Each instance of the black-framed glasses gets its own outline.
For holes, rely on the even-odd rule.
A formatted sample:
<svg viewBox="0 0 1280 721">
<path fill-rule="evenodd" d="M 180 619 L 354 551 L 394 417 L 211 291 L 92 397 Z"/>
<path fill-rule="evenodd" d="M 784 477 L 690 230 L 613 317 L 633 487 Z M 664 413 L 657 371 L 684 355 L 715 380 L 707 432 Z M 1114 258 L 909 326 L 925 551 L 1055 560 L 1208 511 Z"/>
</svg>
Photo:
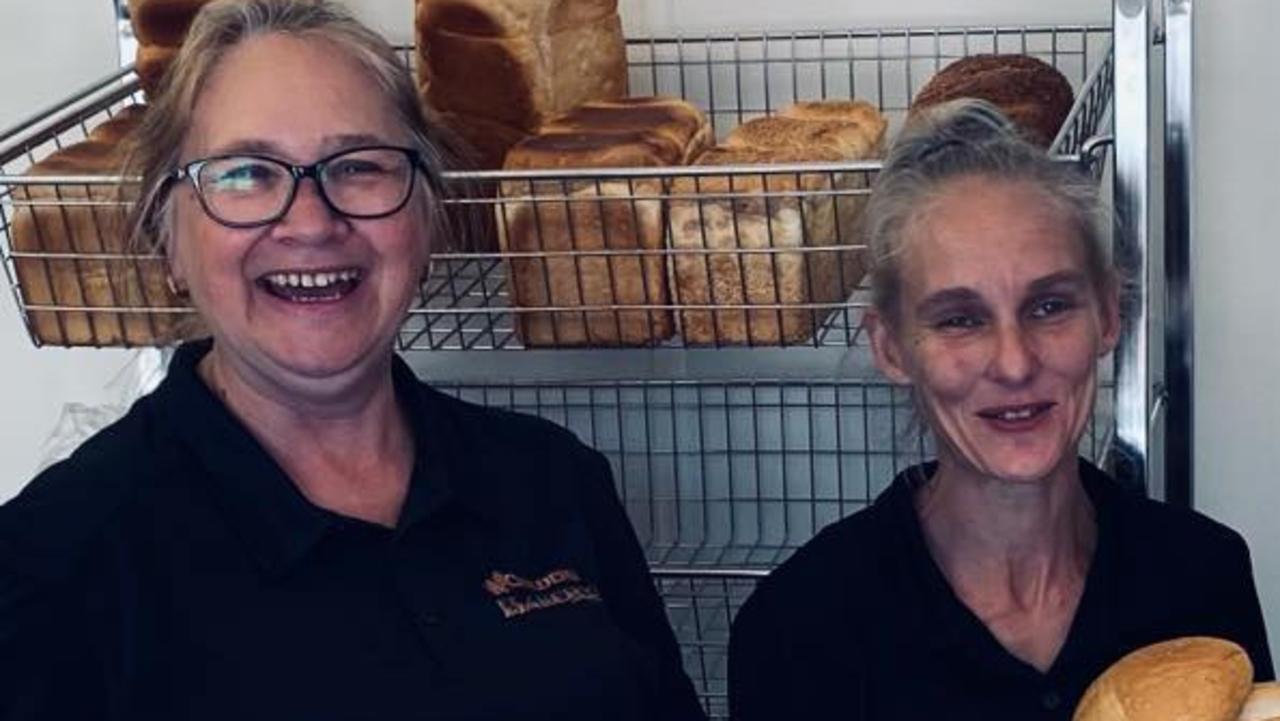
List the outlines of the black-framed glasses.
<svg viewBox="0 0 1280 721">
<path fill-rule="evenodd" d="M 188 162 L 172 174 L 172 180 L 190 180 L 205 211 L 215 221 L 232 228 L 249 228 L 275 223 L 288 212 L 296 196 L 300 180 L 310 177 L 315 180 L 321 198 L 333 212 L 349 218 L 374 219 L 396 214 L 409 200 L 421 160 L 416 150 L 394 146 L 364 146 L 340 151 L 308 165 L 296 165 L 268 156 L 248 153 L 220 155 Z"/>
</svg>

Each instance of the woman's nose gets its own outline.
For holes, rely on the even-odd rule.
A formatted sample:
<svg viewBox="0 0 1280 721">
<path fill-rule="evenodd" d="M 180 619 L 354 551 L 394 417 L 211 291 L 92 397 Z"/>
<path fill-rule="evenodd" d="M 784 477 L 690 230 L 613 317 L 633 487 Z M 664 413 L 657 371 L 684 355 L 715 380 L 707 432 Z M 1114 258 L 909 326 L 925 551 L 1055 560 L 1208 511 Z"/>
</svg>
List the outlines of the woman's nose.
<svg viewBox="0 0 1280 721">
<path fill-rule="evenodd" d="M 341 218 L 322 196 L 318 183 L 315 178 L 304 177 L 299 179 L 295 195 L 290 206 L 277 225 L 277 232 L 281 234 L 282 239 L 306 242 L 322 242 L 330 238 Z"/>
<path fill-rule="evenodd" d="M 1033 346 L 1024 329 L 1015 324 L 1005 324 L 997 328 L 994 351 L 990 366 L 991 373 L 995 379 L 1003 383 L 1014 384 L 1024 383 L 1033 377 L 1039 366 L 1039 361 Z"/>
</svg>

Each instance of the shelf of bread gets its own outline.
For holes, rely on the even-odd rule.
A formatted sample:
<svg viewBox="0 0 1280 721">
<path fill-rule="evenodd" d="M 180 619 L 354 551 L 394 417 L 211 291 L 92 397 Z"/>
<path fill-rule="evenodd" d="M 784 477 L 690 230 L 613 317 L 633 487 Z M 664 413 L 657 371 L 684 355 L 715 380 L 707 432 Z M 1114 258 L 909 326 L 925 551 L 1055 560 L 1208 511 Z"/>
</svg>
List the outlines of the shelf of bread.
<svg viewBox="0 0 1280 721">
<path fill-rule="evenodd" d="M 474 15 L 443 12 L 446 3 L 418 0 L 418 38 L 451 43 L 478 64 L 432 63 L 413 48 L 403 49 L 437 118 L 472 147 L 468 166 L 450 169 L 447 203 L 456 228 L 437 250 L 399 337 L 402 350 L 573 348 L 796 347 L 857 346 L 865 300 L 866 249 L 857 228 L 885 149 L 910 113 L 928 101 L 975 94 L 1003 104 L 1048 151 L 1076 163 L 1088 140 L 1102 131 L 1111 91 L 1110 30 L 1089 26 L 742 33 L 700 37 L 620 39 L 615 5 L 607 0 L 551 6 L 578 8 L 565 16 L 528 11 L 479 23 Z M 177 341 L 191 324 L 192 310 L 168 289 L 161 257 L 125 245 L 122 221 L 137 185 L 119 177 L 120 139 L 143 113 L 138 68 L 92 88 L 47 117 L 0 137 L 0 247 L 11 286 L 34 342 L 54 346 L 162 345 Z M 494 56 L 525 58 L 501 80 L 517 91 L 520 103 L 484 106 L 466 75 Z M 180 18 L 175 29 L 145 34 L 159 54 L 186 30 Z M 517 52 L 528 45 L 563 49 L 543 55 Z M 523 9 L 503 0 L 470 3 Z"/>
</svg>

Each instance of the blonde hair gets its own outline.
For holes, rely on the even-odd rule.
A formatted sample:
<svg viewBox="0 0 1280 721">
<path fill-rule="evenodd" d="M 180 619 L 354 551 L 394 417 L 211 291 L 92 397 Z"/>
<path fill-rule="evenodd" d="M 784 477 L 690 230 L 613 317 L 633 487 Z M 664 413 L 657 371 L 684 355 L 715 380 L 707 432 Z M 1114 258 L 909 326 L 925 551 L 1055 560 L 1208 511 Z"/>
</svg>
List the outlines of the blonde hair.
<svg viewBox="0 0 1280 721">
<path fill-rule="evenodd" d="M 1028 184 L 1040 188 L 1048 201 L 1055 204 L 1081 236 L 1087 276 L 1100 295 L 1114 287 L 1120 276 L 1105 247 L 1110 216 L 1100 196 L 1098 182 L 1075 164 L 1057 161 L 1023 138 L 1014 125 L 994 106 L 982 100 L 963 99 L 937 105 L 911 121 L 896 141 L 879 176 L 862 220 L 871 258 L 870 281 L 873 307 L 890 322 L 898 323 L 901 288 L 901 259 L 908 227 L 929 209 L 930 202 L 950 180 L 975 175 Z"/>
<path fill-rule="evenodd" d="M 229 51 L 246 40 L 262 35 L 277 34 L 325 41 L 346 52 L 381 87 L 396 118 L 410 136 L 412 147 L 418 152 L 427 181 L 418 186 L 428 217 L 428 238 L 448 238 L 450 230 L 439 199 L 443 188 L 442 171 L 456 154 L 454 141 L 427 117 L 408 67 L 388 41 L 361 23 L 344 7 L 329 0 L 215 0 L 200 9 L 174 62 L 161 81 L 160 90 L 132 139 L 124 176 L 142 178 L 140 198 L 132 210 L 127 225 L 129 245 L 134 252 L 168 252 L 172 239 L 171 178 L 181 159 L 181 149 L 192 122 L 194 104 L 212 72 Z"/>
</svg>

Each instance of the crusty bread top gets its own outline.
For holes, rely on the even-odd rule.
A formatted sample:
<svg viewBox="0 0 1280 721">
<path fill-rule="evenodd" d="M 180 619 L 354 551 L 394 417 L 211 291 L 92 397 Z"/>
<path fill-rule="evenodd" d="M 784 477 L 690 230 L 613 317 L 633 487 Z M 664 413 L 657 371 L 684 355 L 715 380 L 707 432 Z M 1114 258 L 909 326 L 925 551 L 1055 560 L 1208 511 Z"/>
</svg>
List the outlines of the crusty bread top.
<svg viewBox="0 0 1280 721">
<path fill-rule="evenodd" d="M 510 170 L 537 169 L 632 167 L 652 167 L 676 164 L 684 149 L 661 135 L 640 131 L 604 134 L 588 132 L 553 132 L 532 136 L 516 144 L 507 154 L 503 168 Z"/>
<path fill-rule="evenodd" d="M 508 153 L 504 167 L 510 169 L 592 167 L 620 167 L 682 165 L 704 150 L 710 139 L 710 127 L 704 115 L 694 106 L 682 100 L 665 97 L 639 97 L 615 100 L 587 102 L 543 125 L 539 133 L 515 145 Z"/>
<path fill-rule="evenodd" d="M 119 171 L 123 158 L 117 146 L 110 143 L 92 140 L 87 140 L 66 147 L 55 152 L 31 166 L 28 172 L 31 175 L 45 176 L 50 175 L 112 175 Z"/>
<path fill-rule="evenodd" d="M 467 35 L 490 37 L 506 37 L 522 35 L 555 34 L 565 29 L 591 23 L 617 12 L 617 0 L 416 0 L 416 23 L 419 30 L 434 28 Z"/>
<path fill-rule="evenodd" d="M 862 100 L 841 100 L 805 101 L 787 106 L 778 112 L 776 116 L 807 120 L 832 120 L 856 123 L 864 126 L 874 138 L 881 139 L 888 125 L 887 119 L 874 104 Z"/>
<path fill-rule="evenodd" d="M 1075 711 L 1073 721 L 1234 721 L 1252 688 L 1253 671 L 1251 662 L 1243 649 L 1230 641 L 1207 637 L 1185 637 L 1140 648 L 1117 661 L 1091 684 Z"/>
<path fill-rule="evenodd" d="M 1275 721 L 1280 718 L 1280 683 L 1274 681 L 1255 684 L 1238 717 L 1237 721 Z"/>
<path fill-rule="evenodd" d="M 1068 80 L 1053 66 L 1032 56 L 980 54 L 960 59 L 939 71 L 918 93 L 911 107 L 911 113 L 957 98 L 978 98 L 996 105 L 1035 142 L 1046 148 L 1057 135 L 1072 107 L 1074 94 Z"/>
<path fill-rule="evenodd" d="M 671 143 L 684 147 L 704 135 L 709 138 L 709 123 L 701 111 L 695 106 L 683 100 L 671 97 L 649 96 L 587 102 L 545 124 L 540 132 L 570 132 L 607 134 L 641 132 L 656 133 L 668 139 Z M 697 148 L 698 153 L 706 148 Z"/>
<path fill-rule="evenodd" d="M 804 120 L 786 117 L 770 116 L 755 119 L 742 124 L 729 133 L 724 143 L 725 147 L 738 148 L 797 149 L 824 148 L 834 151 L 846 160 L 866 159 L 874 156 L 880 145 L 882 129 L 868 128 L 856 123 L 834 120 Z"/>
</svg>

